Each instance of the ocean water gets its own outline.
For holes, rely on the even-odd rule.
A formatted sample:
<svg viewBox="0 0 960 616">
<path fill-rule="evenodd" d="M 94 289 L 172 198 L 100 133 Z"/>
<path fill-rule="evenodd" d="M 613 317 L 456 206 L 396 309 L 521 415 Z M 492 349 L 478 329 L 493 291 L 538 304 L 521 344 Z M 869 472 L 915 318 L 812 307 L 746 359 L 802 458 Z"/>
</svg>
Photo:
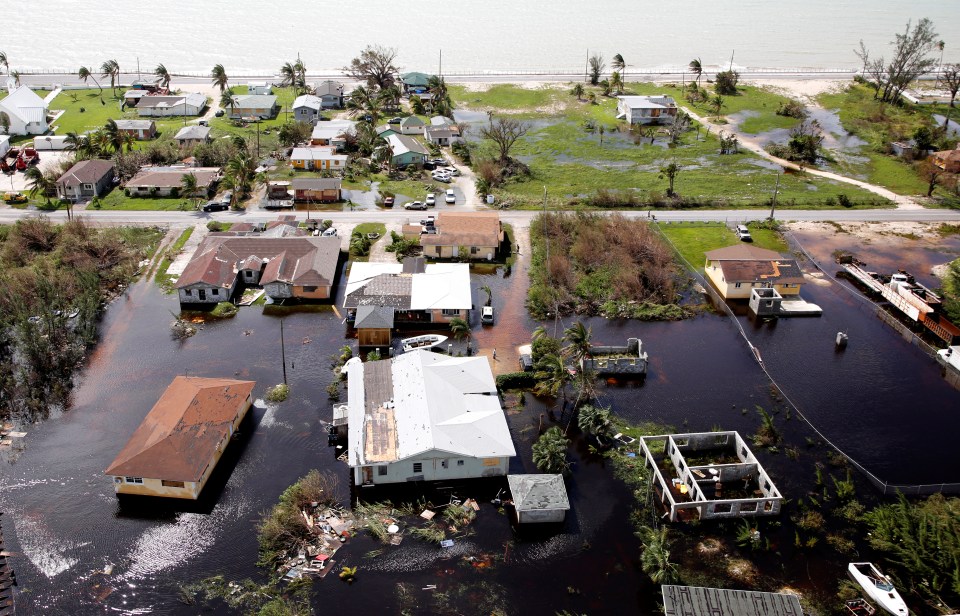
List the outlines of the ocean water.
<svg viewBox="0 0 960 616">
<path fill-rule="evenodd" d="M 675 4 L 647 0 L 563 0 L 541 1 L 492 0 L 424 1 L 353 0 L 349 2 L 232 0 L 225 2 L 172 0 L 162 3 L 144 0 L 77 2 L 71 0 L 18 3 L 16 11 L 6 10 L 0 30 L 0 49 L 7 53 L 12 69 L 76 71 L 80 65 L 98 66 L 108 58 L 116 59 L 124 71 L 150 70 L 161 62 L 174 73 L 207 73 L 214 64 L 223 63 L 230 75 L 274 74 L 283 62 L 301 57 L 311 73 L 325 73 L 343 66 L 368 43 L 398 48 L 398 64 L 405 70 L 438 71 L 441 57 L 443 73 L 583 70 L 589 50 L 603 53 L 607 59 L 620 52 L 632 71 L 681 67 L 697 56 L 707 67 L 727 66 L 731 61 L 740 68 L 855 68 L 860 64 L 852 51 L 861 39 L 879 53 L 909 19 L 931 18 L 946 45 L 945 60 L 960 61 L 960 2 L 935 0 L 689 0 Z"/>
</svg>

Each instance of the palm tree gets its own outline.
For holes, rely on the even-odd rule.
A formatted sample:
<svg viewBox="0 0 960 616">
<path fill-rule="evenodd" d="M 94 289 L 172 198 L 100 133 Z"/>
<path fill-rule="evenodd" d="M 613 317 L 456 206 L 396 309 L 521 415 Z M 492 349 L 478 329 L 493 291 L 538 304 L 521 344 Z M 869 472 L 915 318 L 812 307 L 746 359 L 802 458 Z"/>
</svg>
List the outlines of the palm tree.
<svg viewBox="0 0 960 616">
<path fill-rule="evenodd" d="M 124 132 L 120 130 L 115 120 L 111 119 L 108 119 L 104 127 L 104 132 L 111 147 L 116 153 L 121 154 L 125 143 Z"/>
<path fill-rule="evenodd" d="M 696 75 L 696 83 L 699 88 L 700 79 L 703 71 L 702 64 L 700 58 L 696 58 L 691 60 L 689 64 L 689 71 Z"/>
<path fill-rule="evenodd" d="M 377 95 L 378 102 L 380 102 L 381 106 L 388 109 L 395 109 L 399 107 L 400 101 L 402 94 L 399 86 L 393 83 L 392 85 L 382 88 Z"/>
<path fill-rule="evenodd" d="M 161 62 L 154 70 L 154 74 L 157 78 L 158 85 L 162 88 L 168 88 L 171 81 L 171 76 L 165 67 Z"/>
<path fill-rule="evenodd" d="M 724 106 L 724 98 L 720 95 L 716 95 L 711 101 L 712 105 L 716 111 L 716 116 L 718 120 L 721 112 L 721 111 Z"/>
<path fill-rule="evenodd" d="M 297 72 L 293 63 L 287 62 L 281 67 L 279 74 L 282 78 L 281 81 L 281 87 L 295 86 L 297 79 Z"/>
<path fill-rule="evenodd" d="M 183 196 L 188 197 L 192 196 L 196 193 L 198 188 L 196 175 L 193 173 L 189 173 L 181 177 L 181 192 Z"/>
<path fill-rule="evenodd" d="M 943 61 L 943 57 L 945 46 L 945 41 L 939 40 L 936 45 L 937 48 L 940 52 L 940 59 L 938 63 L 937 78 L 938 83 L 942 72 Z"/>
<path fill-rule="evenodd" d="M 545 473 L 567 473 L 570 465 L 566 458 L 566 451 L 570 442 L 558 427 L 554 426 L 545 431 L 532 446 L 532 458 L 538 469 Z"/>
<path fill-rule="evenodd" d="M 538 395 L 550 396 L 554 398 L 561 394 L 565 405 L 566 402 L 566 386 L 572 381 L 572 376 L 565 363 L 561 354 L 550 353 L 541 357 L 537 364 L 535 375 L 537 382 L 534 387 L 534 392 Z"/>
<path fill-rule="evenodd" d="M 55 188 L 55 184 L 53 180 L 45 175 L 38 166 L 31 166 L 26 169 L 24 173 L 25 177 L 29 182 L 28 187 L 28 193 L 31 198 L 35 197 L 38 193 L 44 196 L 49 205 L 50 199 L 49 193 Z"/>
<path fill-rule="evenodd" d="M 579 409 L 578 422 L 578 426 L 582 432 L 599 437 L 606 436 L 610 431 L 611 427 L 610 408 L 597 407 L 590 405 L 585 405 Z"/>
<path fill-rule="evenodd" d="M 14 79 L 16 87 L 20 87 L 21 85 L 21 75 L 19 71 L 15 70 L 8 75 Z"/>
<path fill-rule="evenodd" d="M 682 168 L 677 162 L 672 162 L 660 168 L 660 172 L 659 179 L 668 178 L 669 188 L 668 186 L 667 196 L 671 197 L 675 195 L 674 186 L 676 178 Z"/>
<path fill-rule="evenodd" d="M 470 326 L 464 319 L 457 317 L 450 320 L 450 330 L 453 337 L 459 341 L 469 337 L 470 335 Z"/>
<path fill-rule="evenodd" d="M 226 162 L 225 170 L 224 183 L 234 191 L 232 198 L 235 208 L 240 200 L 250 193 L 254 184 L 262 181 L 262 176 L 256 173 L 257 162 L 244 149 Z"/>
<path fill-rule="evenodd" d="M 624 71 L 626 64 L 622 55 L 618 53 L 619 54 L 615 54 L 611 61 L 611 68 L 617 71 Z"/>
<path fill-rule="evenodd" d="M 211 72 L 212 84 L 219 87 L 222 94 L 226 90 L 229 79 L 222 64 L 218 64 L 213 67 Z"/>
<path fill-rule="evenodd" d="M 230 115 L 233 115 L 233 112 L 237 104 L 237 102 L 234 96 L 232 89 L 229 88 L 221 93 L 220 101 L 219 103 L 221 108 L 227 109 L 228 107 L 230 110 Z"/>
<path fill-rule="evenodd" d="M 622 93 L 624 84 L 620 71 L 614 71 L 611 75 L 609 82 L 610 87 L 618 94 Z"/>
<path fill-rule="evenodd" d="M 376 125 L 378 119 L 381 113 L 381 107 L 380 102 L 374 92 L 362 86 L 359 86 L 352 92 L 351 97 L 346 106 L 351 116 L 361 116 L 366 120 L 368 117 L 371 124 Z"/>
<path fill-rule="evenodd" d="M 9 73 L 9 67 L 8 58 L 5 52 L 1 51 L 0 52 L 0 62 L 4 67 L 5 71 Z"/>
<path fill-rule="evenodd" d="M 2 134 L 8 134 L 10 129 L 11 121 L 10 117 L 7 112 L 0 111 L 0 129 L 2 129 Z"/>
<path fill-rule="evenodd" d="M 582 322 L 578 321 L 570 327 L 564 330 L 563 339 L 568 345 L 564 350 L 564 354 L 579 365 L 583 359 L 589 356 L 591 351 L 591 345 L 592 329 L 584 326 Z"/>
<path fill-rule="evenodd" d="M 584 93 L 584 88 L 582 84 L 576 83 L 572 88 L 570 93 L 576 97 L 578 101 L 582 100 Z"/>
<path fill-rule="evenodd" d="M 120 70 L 119 63 L 115 60 L 106 60 L 101 66 L 101 76 L 104 78 L 110 77 L 111 86 L 114 96 L 116 95 L 116 86 L 119 80 Z"/>
<path fill-rule="evenodd" d="M 490 306 L 492 303 L 492 293 L 491 289 L 488 285 L 482 285 L 480 290 L 485 293 L 487 298 L 484 306 Z"/>
<path fill-rule="evenodd" d="M 670 543 L 668 537 L 668 526 L 662 526 L 659 530 L 644 526 L 635 534 L 641 539 L 643 546 L 643 551 L 641 555 L 641 566 L 644 572 L 648 574 L 653 582 L 659 584 L 668 584 L 679 579 L 678 570 L 675 564 L 670 561 Z"/>
<path fill-rule="evenodd" d="M 93 79 L 94 83 L 99 88 L 102 99 L 102 87 L 96 79 L 93 72 L 87 67 L 81 66 L 78 71 L 78 76 L 85 84 L 88 79 Z"/>
<path fill-rule="evenodd" d="M 75 132 L 68 132 L 65 137 L 64 142 L 66 151 L 70 151 L 74 152 L 76 158 L 85 158 L 85 155 L 89 153 L 89 140 L 85 135 L 81 135 Z"/>
</svg>

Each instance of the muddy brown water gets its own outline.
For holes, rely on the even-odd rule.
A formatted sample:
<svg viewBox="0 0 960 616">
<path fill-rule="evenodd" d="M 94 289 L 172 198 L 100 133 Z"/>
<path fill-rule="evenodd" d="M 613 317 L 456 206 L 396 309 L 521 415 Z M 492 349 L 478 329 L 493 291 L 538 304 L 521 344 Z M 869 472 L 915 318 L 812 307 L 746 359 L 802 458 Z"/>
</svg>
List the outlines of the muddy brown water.
<svg viewBox="0 0 960 616">
<path fill-rule="evenodd" d="M 176 299 L 141 281 L 108 308 L 102 326 L 102 340 L 78 380 L 72 410 L 30 429 L 25 451 L 0 465 L 0 507 L 20 586 L 17 598 L 19 614 L 196 614 L 202 609 L 178 602 L 178 586 L 210 576 L 265 579 L 256 566 L 256 522 L 288 485 L 314 467 L 332 471 L 340 478 L 341 499 L 350 499 L 348 471 L 327 445 L 324 421 L 331 417 L 325 388 L 331 380 L 330 356 L 350 340 L 340 317 L 332 311 L 290 313 L 283 317 L 291 397 L 278 407 L 255 407 L 199 504 L 181 510 L 149 503 L 118 501 L 102 472 L 175 375 L 232 376 L 257 380 L 256 398 L 282 379 L 278 316 L 263 315 L 259 307 L 242 309 L 234 319 L 205 324 L 197 336 L 181 342 L 170 339 L 168 327 Z M 315 584 L 314 609 L 357 614 L 399 613 L 398 582 L 410 588 L 414 614 L 436 613 L 430 583 L 449 593 L 461 613 L 480 613 L 491 601 L 509 614 L 602 613 L 656 613 L 659 591 L 638 568 L 639 545 L 629 520 L 631 494 L 578 437 L 569 451 L 574 470 L 568 482 L 572 511 L 562 527 L 516 534 L 489 502 L 499 487 L 491 483 L 457 490 L 483 503 L 473 534 L 448 551 L 410 539 L 372 560 L 363 555 L 381 547 L 365 536 L 351 541 L 337 556 L 341 564 L 360 565 L 357 583 L 348 586 L 332 576 Z M 862 308 L 860 302 L 835 284 L 804 286 L 804 297 L 824 307 L 823 318 L 757 322 L 738 316 L 786 393 L 826 435 L 882 479 L 903 484 L 960 481 L 953 437 L 960 428 L 960 394 L 944 383 L 935 363 Z M 771 399 L 770 388 L 730 319 L 709 313 L 677 323 L 610 322 L 587 318 L 596 342 L 617 343 L 633 335 L 641 338 L 652 362 L 646 381 L 603 384 L 600 402 L 633 421 L 656 421 L 681 430 L 737 429 L 748 435 L 759 425 L 754 405 L 781 409 L 776 422 L 800 458 L 762 452 L 760 457 L 786 498 L 797 499 L 813 488 L 813 463 L 827 451 L 822 445 L 806 448 L 811 429 Z M 509 349 L 527 341 L 535 325 L 523 308 L 527 261 L 524 254 L 512 271 L 480 269 L 472 276 L 476 303 L 484 301 L 479 286 L 490 285 L 499 321 L 487 329 L 474 322 L 474 342 L 482 348 L 498 348 L 498 360 L 516 362 Z M 830 598 L 845 564 L 821 549 L 799 552 L 792 546 L 793 532 L 769 526 L 775 551 L 751 556 L 759 569 L 779 574 L 802 590 Z M 510 411 L 509 419 L 518 454 L 511 472 L 535 472 L 529 453 L 542 415 L 549 425 L 548 404 L 528 396 L 526 405 Z M 464 556 L 508 555 L 485 570 L 473 567 Z M 834 351 L 832 338 L 840 328 L 850 333 L 850 346 L 842 354 Z M 695 569 L 704 566 L 691 550 L 675 555 Z M 918 252 L 904 251 L 902 267 L 916 270 Z M 571 325 L 567 320 L 545 323 L 549 331 Z M 732 537 L 734 527 L 726 524 L 723 536 Z M 227 613 L 225 606 L 214 604 L 214 613 Z M 865 499 L 873 492 L 860 482 Z M 112 576 L 100 573 L 112 563 Z"/>
</svg>

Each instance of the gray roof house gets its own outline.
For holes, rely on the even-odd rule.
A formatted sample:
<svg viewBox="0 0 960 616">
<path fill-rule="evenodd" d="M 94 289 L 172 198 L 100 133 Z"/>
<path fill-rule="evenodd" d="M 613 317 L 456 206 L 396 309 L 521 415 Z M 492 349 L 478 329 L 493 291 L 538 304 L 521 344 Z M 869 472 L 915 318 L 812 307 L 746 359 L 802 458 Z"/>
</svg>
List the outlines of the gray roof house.
<svg viewBox="0 0 960 616">
<path fill-rule="evenodd" d="M 293 103 L 292 107 L 295 121 L 307 122 L 314 125 L 318 122 L 323 106 L 323 102 L 321 98 L 317 96 L 309 94 L 305 94 L 297 97 Z"/>
<path fill-rule="evenodd" d="M 343 107 L 343 96 L 344 84 L 340 82 L 331 80 L 326 80 L 316 84 L 314 94 L 321 99 L 323 108 L 328 109 Z"/>
<path fill-rule="evenodd" d="M 178 131 L 174 138 L 181 146 L 196 145 L 211 141 L 210 133 L 211 129 L 206 126 L 194 125 L 190 125 L 182 128 Z"/>
<path fill-rule="evenodd" d="M 664 95 L 656 96 L 618 96 L 617 114 L 616 118 L 625 120 L 631 124 L 671 124 L 679 111 L 675 101 L 672 97 Z"/>
<path fill-rule="evenodd" d="M 78 162 L 74 165 L 57 180 L 56 185 L 57 194 L 60 198 L 75 201 L 101 196 L 110 190 L 115 176 L 115 167 L 113 161 L 96 159 L 90 159 Z"/>
<path fill-rule="evenodd" d="M 518 524 L 533 523 L 554 523 L 563 521 L 567 512 L 570 508 L 569 500 L 562 475 L 556 474 L 525 474 L 521 475 L 508 475 L 508 482 L 513 501 L 516 518 Z"/>
<path fill-rule="evenodd" d="M 156 136 L 156 123 L 152 120 L 126 120 L 123 119 L 115 121 L 118 131 L 122 133 L 128 133 L 138 140 L 149 140 Z"/>
<path fill-rule="evenodd" d="M 386 141 L 391 150 L 391 163 L 397 166 L 418 165 L 422 165 L 425 161 L 429 153 L 426 148 L 415 139 L 406 135 L 391 134 L 387 136 Z"/>
<path fill-rule="evenodd" d="M 417 481 L 434 481 L 503 476 L 507 474 L 509 461 L 516 453 L 488 360 L 482 357 L 452 357 L 418 349 L 387 360 L 348 364 L 348 463 L 352 470 L 355 485 L 371 485 Z"/>
<path fill-rule="evenodd" d="M 236 95 L 232 97 L 235 103 L 233 107 L 228 109 L 229 117 L 235 119 L 258 117 L 262 119 L 270 119 L 276 116 L 279 111 L 276 95 Z"/>
<path fill-rule="evenodd" d="M 150 95 L 141 97 L 136 104 L 138 116 L 164 117 L 169 116 L 199 116 L 207 104 L 207 98 L 204 94 L 196 93 L 188 93 L 183 95 L 155 96 Z"/>
<path fill-rule="evenodd" d="M 460 129 L 454 125 L 434 125 L 432 124 L 424 127 L 424 136 L 425 140 L 439 146 L 448 146 L 453 144 L 462 140 Z"/>
</svg>

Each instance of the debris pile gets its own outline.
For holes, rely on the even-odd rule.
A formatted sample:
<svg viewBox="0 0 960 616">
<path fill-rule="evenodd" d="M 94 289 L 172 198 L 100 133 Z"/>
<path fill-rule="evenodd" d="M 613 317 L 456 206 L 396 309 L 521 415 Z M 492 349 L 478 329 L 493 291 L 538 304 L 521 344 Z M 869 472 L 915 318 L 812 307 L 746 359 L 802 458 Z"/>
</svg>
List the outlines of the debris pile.
<svg viewBox="0 0 960 616">
<path fill-rule="evenodd" d="M 318 503 L 311 503 L 300 510 L 300 514 L 310 533 L 309 539 L 297 549 L 296 554 L 287 558 L 279 567 L 279 571 L 288 579 L 299 579 L 307 575 L 323 578 L 332 568 L 335 562 L 334 555 L 354 535 L 355 521 L 351 514 L 336 507 Z"/>
</svg>

